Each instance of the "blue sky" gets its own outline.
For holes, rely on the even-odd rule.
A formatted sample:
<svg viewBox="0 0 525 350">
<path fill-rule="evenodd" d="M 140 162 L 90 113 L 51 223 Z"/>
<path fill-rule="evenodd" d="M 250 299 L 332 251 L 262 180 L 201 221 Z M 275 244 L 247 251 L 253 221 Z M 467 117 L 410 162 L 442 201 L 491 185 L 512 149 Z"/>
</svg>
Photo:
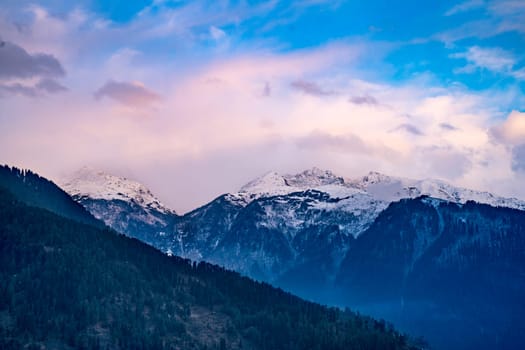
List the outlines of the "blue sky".
<svg viewBox="0 0 525 350">
<path fill-rule="evenodd" d="M 437 177 L 459 185 L 494 191 L 506 195 L 525 197 L 521 184 L 524 179 L 525 112 L 525 2 L 519 0 L 420 1 L 203 1 L 33 1 L 5 0 L 0 13 L 0 108 L 0 159 L 10 164 L 32 168 L 54 178 L 86 164 L 142 180 L 170 204 L 183 212 L 221 193 L 232 191 L 253 177 L 270 170 L 291 172 L 314 166 L 329 168 L 349 178 L 374 170 L 407 177 Z M 208 173 L 215 173 L 216 180 L 209 182 Z"/>
</svg>

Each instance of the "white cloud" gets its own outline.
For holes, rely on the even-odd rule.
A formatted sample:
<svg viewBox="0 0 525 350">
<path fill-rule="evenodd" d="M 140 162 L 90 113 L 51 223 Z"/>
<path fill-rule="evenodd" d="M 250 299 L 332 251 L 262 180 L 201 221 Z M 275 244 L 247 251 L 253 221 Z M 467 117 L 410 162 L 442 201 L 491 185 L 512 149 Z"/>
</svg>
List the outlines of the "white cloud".
<svg viewBox="0 0 525 350">
<path fill-rule="evenodd" d="M 504 33 L 508 33 L 512 32 L 521 35 L 525 34 L 525 3 L 520 0 L 505 0 L 479 1 L 474 0 L 464 2 L 450 9 L 446 14 L 451 15 L 476 9 L 484 9 L 483 16 L 472 17 L 462 24 L 455 28 L 449 29 L 435 35 L 434 38 L 445 43 L 449 46 L 453 46 L 456 41 L 468 38 L 475 38 L 482 39 L 491 38 Z"/>
<path fill-rule="evenodd" d="M 466 66 L 456 69 L 456 73 L 472 73 L 479 69 L 484 69 L 498 73 L 514 77 L 519 80 L 525 78 L 525 74 L 523 73 L 523 69 L 519 70 L 515 70 L 514 67 L 517 62 L 517 58 L 511 53 L 500 48 L 485 48 L 477 46 L 472 46 L 464 52 L 456 53 L 450 55 L 451 58 L 467 60 L 468 64 Z"/>
<path fill-rule="evenodd" d="M 226 37 L 226 32 L 217 27 L 213 26 L 210 26 L 210 29 L 209 29 L 211 37 L 215 40 L 218 41 Z"/>
<path fill-rule="evenodd" d="M 525 113 L 517 111 L 512 111 L 505 120 L 501 123 L 492 127 L 491 132 L 494 137 L 499 141 L 505 144 L 514 145 L 525 144 Z"/>
<path fill-rule="evenodd" d="M 485 1 L 483 0 L 469 0 L 458 4 L 454 6 L 445 13 L 446 16 L 449 16 L 479 8 L 485 5 Z"/>
</svg>

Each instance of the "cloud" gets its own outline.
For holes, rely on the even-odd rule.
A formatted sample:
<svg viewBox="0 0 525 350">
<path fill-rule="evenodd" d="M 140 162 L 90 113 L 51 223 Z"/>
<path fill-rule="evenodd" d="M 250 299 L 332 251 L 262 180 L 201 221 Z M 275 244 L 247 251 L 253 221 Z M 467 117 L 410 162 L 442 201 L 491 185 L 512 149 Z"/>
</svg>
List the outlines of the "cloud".
<svg viewBox="0 0 525 350">
<path fill-rule="evenodd" d="M 46 94 L 53 94 L 65 91 L 68 89 L 54 79 L 65 76 L 65 71 L 60 62 L 52 55 L 41 53 L 30 54 L 23 48 L 11 42 L 0 41 L 0 97 L 5 97 L 15 95 L 19 95 L 27 97 L 40 97 Z M 39 79 L 36 83 L 35 84 L 35 79 Z"/>
<path fill-rule="evenodd" d="M 106 83 L 94 93 L 94 97 L 98 100 L 107 97 L 112 99 L 124 105 L 132 107 L 138 107 L 138 108 L 150 106 L 160 100 L 160 96 L 153 91 L 145 87 L 142 83 L 136 82 L 119 82 L 111 80 Z"/>
<path fill-rule="evenodd" d="M 512 167 L 513 171 L 523 173 L 525 173 L 525 144 L 522 144 L 517 146 L 512 149 Z"/>
<path fill-rule="evenodd" d="M 416 135 L 417 136 L 421 136 L 425 134 L 413 125 L 406 123 L 405 123 L 398 126 L 394 129 L 391 131 L 404 131 L 410 134 Z"/>
<path fill-rule="evenodd" d="M 269 83 L 270 82 L 265 82 L 264 87 L 262 92 L 262 96 L 264 97 L 268 97 L 271 96 L 271 87 Z"/>
<path fill-rule="evenodd" d="M 305 135 L 295 138 L 294 142 L 298 149 L 309 152 L 310 156 L 319 161 L 319 156 L 324 157 L 331 153 L 335 155 L 339 155 L 343 157 L 375 157 L 387 162 L 394 162 L 400 160 L 400 154 L 396 150 L 377 142 L 367 141 L 351 132 L 347 132 L 343 134 L 332 133 L 319 130 L 315 130 Z"/>
<path fill-rule="evenodd" d="M 0 84 L 0 97 L 5 97 L 11 95 L 21 95 L 27 97 L 38 97 L 38 91 L 35 87 L 31 86 L 24 85 L 19 83 L 13 83 L 11 84 Z"/>
<path fill-rule="evenodd" d="M 448 131 L 452 131 L 459 130 L 458 128 L 449 123 L 440 123 L 439 126 L 442 129 Z"/>
<path fill-rule="evenodd" d="M 291 87 L 306 94 L 316 96 L 332 96 L 338 94 L 335 91 L 322 88 L 321 86 L 314 82 L 303 80 L 296 80 L 291 83 Z"/>
<path fill-rule="evenodd" d="M 489 132 L 496 141 L 503 144 L 510 150 L 511 156 L 511 169 L 516 172 L 525 173 L 525 113 L 517 111 L 512 111 L 506 119 L 506 120 L 499 124 L 492 127 Z"/>
<path fill-rule="evenodd" d="M 375 106 L 379 105 L 379 103 L 375 97 L 368 95 L 364 95 L 362 96 L 354 96 L 349 98 L 349 102 L 350 102 L 357 105 L 366 105 Z"/>
<path fill-rule="evenodd" d="M 67 91 L 68 89 L 53 79 L 48 78 L 44 78 L 39 81 L 35 86 L 38 90 L 45 91 L 49 93 L 57 93 Z"/>
<path fill-rule="evenodd" d="M 34 85 L 29 84 L 29 85 L 18 83 L 20 82 L 8 83 L 0 84 L 0 97 L 4 97 L 12 95 L 19 95 L 32 98 L 45 96 L 43 95 L 47 94 L 54 94 L 64 92 L 68 90 L 68 89 L 59 83 L 52 79 L 48 78 L 44 78 L 39 81 Z"/>
<path fill-rule="evenodd" d="M 506 120 L 498 125 L 494 126 L 490 129 L 490 134 L 498 141 L 505 144 L 510 145 L 517 145 L 525 143 L 525 113 L 517 111 L 512 111 L 509 115 Z"/>
<path fill-rule="evenodd" d="M 60 62 L 52 55 L 41 53 L 30 54 L 23 48 L 11 42 L 1 42 L 4 44 L 0 46 L 0 78 L 5 79 L 20 78 L 24 79 L 38 77 L 51 77 L 56 78 L 65 76 L 65 71 Z"/>
<path fill-rule="evenodd" d="M 217 27 L 211 25 L 209 29 L 210 35 L 215 41 L 218 41 L 226 37 L 226 32 Z"/>
<path fill-rule="evenodd" d="M 464 12 L 465 12 L 483 7 L 486 3 L 482 0 L 470 0 L 458 4 L 453 7 L 446 12 L 444 16 L 449 16 Z"/>
<path fill-rule="evenodd" d="M 494 1 L 490 4 L 489 9 L 494 13 L 501 16 L 522 16 L 525 12 L 525 3 L 520 0 L 502 0 L 498 1 Z"/>
<path fill-rule="evenodd" d="M 372 148 L 366 145 L 362 139 L 355 135 L 350 133 L 343 135 L 334 135 L 319 131 L 315 131 L 308 135 L 297 138 L 296 143 L 299 148 L 308 149 L 319 151 L 327 150 L 335 152 L 350 153 L 361 153 L 368 154 L 372 153 Z"/>
<path fill-rule="evenodd" d="M 470 64 L 457 70 L 457 72 L 464 73 L 471 73 L 478 69 L 484 69 L 508 75 L 514 75 L 513 67 L 516 63 L 516 58 L 510 53 L 500 48 L 484 48 L 477 46 L 471 46 L 466 52 L 450 54 L 450 57 L 457 59 L 464 59 Z"/>
<path fill-rule="evenodd" d="M 468 1 L 453 8 L 446 13 L 450 15 L 480 8 L 485 9 L 483 17 L 472 17 L 461 25 L 457 27 L 437 34 L 434 38 L 450 45 L 460 40 L 468 38 L 475 38 L 482 39 L 495 37 L 503 33 L 508 33 L 512 32 L 519 33 L 525 33 L 525 3 L 520 0 L 494 0 L 483 4 L 479 1 L 479 7 L 477 1 Z"/>
<path fill-rule="evenodd" d="M 434 177 L 443 177 L 449 179 L 454 179 L 464 176 L 472 167 L 471 156 L 462 152 L 453 149 L 449 147 L 429 147 L 421 150 L 419 163 L 428 165 L 428 171 Z"/>
</svg>

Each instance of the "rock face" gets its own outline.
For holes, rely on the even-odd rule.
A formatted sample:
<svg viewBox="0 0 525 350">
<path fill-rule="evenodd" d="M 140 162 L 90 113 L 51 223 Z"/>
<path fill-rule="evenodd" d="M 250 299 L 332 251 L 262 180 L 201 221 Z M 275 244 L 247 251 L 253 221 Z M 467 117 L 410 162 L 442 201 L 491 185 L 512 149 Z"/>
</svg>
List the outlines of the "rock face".
<svg viewBox="0 0 525 350">
<path fill-rule="evenodd" d="M 525 343 L 525 331 L 516 317 L 525 313 L 525 304 L 521 297 L 525 284 L 525 201 L 504 198 L 488 193 L 455 187 L 438 180 L 414 180 L 392 177 L 373 172 L 359 179 L 348 179 L 315 168 L 295 175 L 282 175 L 272 172 L 250 182 L 235 193 L 223 195 L 185 215 L 179 216 L 164 207 L 142 186 L 127 180 L 106 175 L 84 176 L 82 181 L 71 181 L 63 187 L 97 217 L 118 231 L 145 241 L 168 254 L 215 263 L 284 288 L 304 297 L 331 304 L 352 306 L 370 314 L 388 319 L 414 334 L 422 334 L 439 348 L 474 349 L 502 348 Z M 96 181 L 93 185 L 81 184 L 86 181 Z"/>
</svg>

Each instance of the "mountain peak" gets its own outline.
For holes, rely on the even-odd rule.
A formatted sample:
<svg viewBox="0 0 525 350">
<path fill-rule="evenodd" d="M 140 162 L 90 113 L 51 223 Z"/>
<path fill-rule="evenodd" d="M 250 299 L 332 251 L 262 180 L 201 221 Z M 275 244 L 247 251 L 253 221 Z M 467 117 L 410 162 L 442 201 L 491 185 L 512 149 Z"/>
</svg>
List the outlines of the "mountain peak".
<svg viewBox="0 0 525 350">
<path fill-rule="evenodd" d="M 332 171 L 328 170 L 324 170 L 314 167 L 294 175 L 285 175 L 286 180 L 289 184 L 293 186 L 304 187 L 313 187 L 327 185 L 344 185 L 345 182 L 343 178 L 335 175 Z"/>
<path fill-rule="evenodd" d="M 287 193 L 289 192 L 289 185 L 286 180 L 283 176 L 274 171 L 271 171 L 249 182 L 240 189 L 241 193 L 268 195 Z"/>
<path fill-rule="evenodd" d="M 328 192 L 334 187 L 348 187 L 342 177 L 337 176 L 329 170 L 324 170 L 314 167 L 295 174 L 282 175 L 274 171 L 269 172 L 262 176 L 252 181 L 241 187 L 240 191 L 235 196 L 243 199 L 246 203 L 257 198 L 289 194 L 295 192 L 300 192 L 312 189 L 321 190 Z"/>
<path fill-rule="evenodd" d="M 499 197 L 487 192 L 478 191 L 454 186 L 440 180 L 432 179 L 418 180 L 386 175 L 376 171 L 371 171 L 366 175 L 360 178 L 346 180 L 342 177 L 336 175 L 331 171 L 314 167 L 296 174 L 288 175 L 282 175 L 274 171 L 265 174 L 242 187 L 238 195 L 246 202 L 262 197 L 282 195 L 309 190 L 317 190 L 327 193 L 334 198 L 344 198 L 359 193 L 376 200 L 388 203 L 405 198 L 413 198 L 424 195 L 457 203 L 464 203 L 469 200 L 496 206 L 508 207 L 525 210 L 525 201 L 512 198 Z"/>
<path fill-rule="evenodd" d="M 84 166 L 70 175 L 67 179 L 63 180 L 60 184 L 62 188 L 72 196 L 77 197 L 89 197 L 93 199 L 118 200 L 135 203 L 144 207 L 158 210 L 162 212 L 174 212 L 165 206 L 152 194 L 150 190 L 140 183 L 126 178 L 109 174 L 101 170 L 92 168 L 87 166 Z"/>
<path fill-rule="evenodd" d="M 361 180 L 363 184 L 372 184 L 390 182 L 396 178 L 392 177 L 381 173 L 376 171 L 371 171 L 366 175 Z"/>
</svg>

